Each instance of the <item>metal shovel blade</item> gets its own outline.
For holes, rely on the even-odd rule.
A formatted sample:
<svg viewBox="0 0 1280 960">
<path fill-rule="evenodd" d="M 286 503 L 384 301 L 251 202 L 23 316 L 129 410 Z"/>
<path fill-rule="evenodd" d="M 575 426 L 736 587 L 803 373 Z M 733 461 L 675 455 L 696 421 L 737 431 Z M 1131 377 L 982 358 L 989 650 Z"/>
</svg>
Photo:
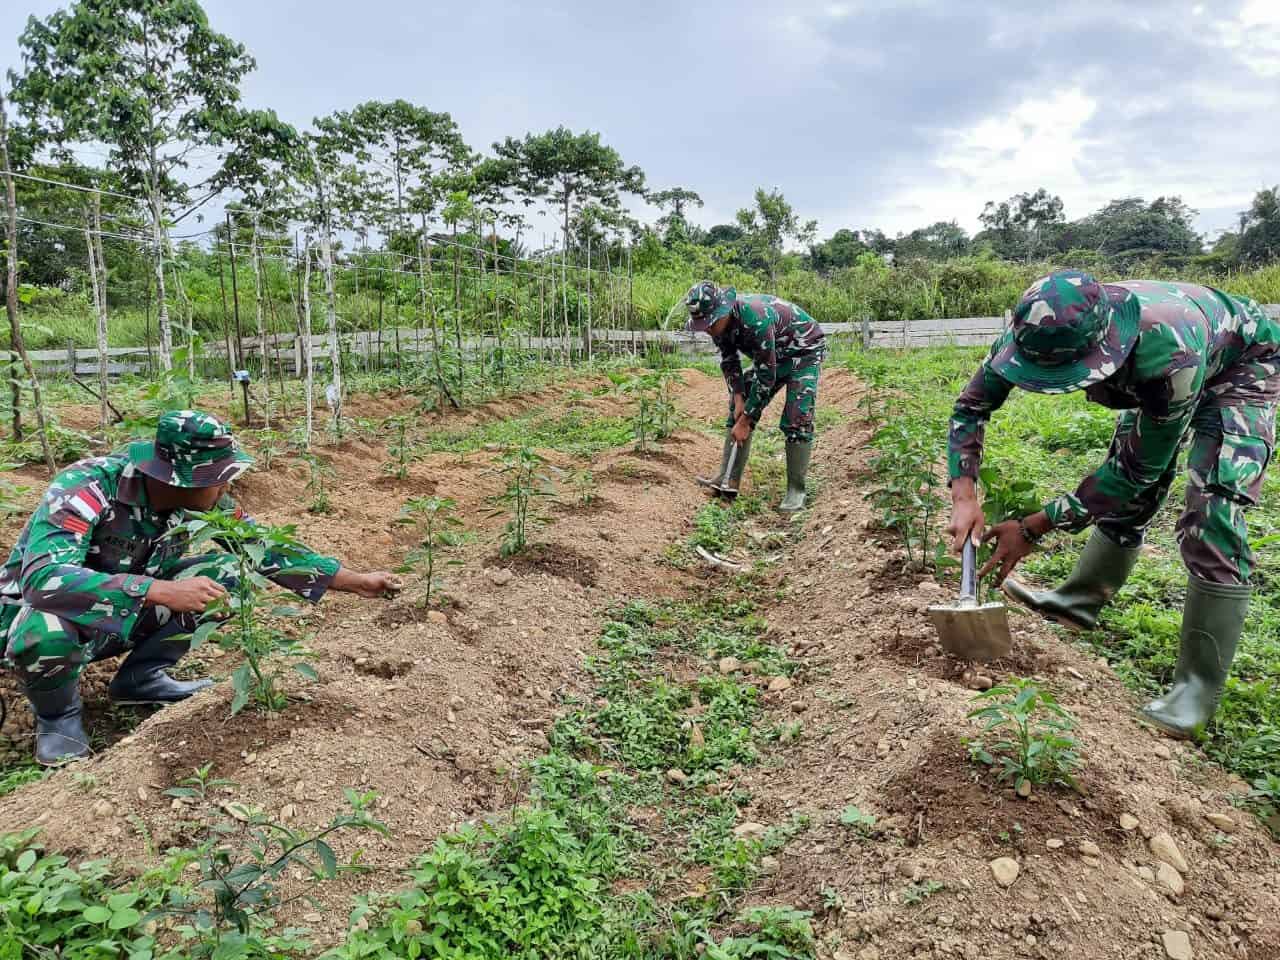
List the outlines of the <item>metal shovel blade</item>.
<svg viewBox="0 0 1280 960">
<path fill-rule="evenodd" d="M 1012 642 L 1008 624 L 1006 607 L 1000 603 L 977 604 L 976 546 L 971 542 L 967 542 L 962 552 L 962 569 L 960 595 L 956 603 L 930 606 L 928 612 L 944 649 L 957 658 L 978 661 L 988 661 L 1002 658 L 1011 654 Z"/>
<path fill-rule="evenodd" d="M 978 605 L 962 603 L 930 606 L 928 612 L 944 649 L 957 658 L 983 662 L 1007 657 L 1011 654 L 1012 644 L 1005 605 L 998 603 Z"/>
</svg>

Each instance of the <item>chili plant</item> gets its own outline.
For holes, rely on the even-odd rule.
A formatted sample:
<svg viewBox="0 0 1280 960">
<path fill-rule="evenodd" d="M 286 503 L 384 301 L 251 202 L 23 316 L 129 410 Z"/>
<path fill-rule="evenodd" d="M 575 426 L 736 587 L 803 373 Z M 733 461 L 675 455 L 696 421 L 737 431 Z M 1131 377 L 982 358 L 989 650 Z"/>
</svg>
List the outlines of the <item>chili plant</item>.
<svg viewBox="0 0 1280 960">
<path fill-rule="evenodd" d="M 334 478 L 335 472 L 332 467 L 322 461 L 315 454 L 307 454 L 305 458 L 309 464 L 310 476 L 305 488 L 311 497 L 311 503 L 307 506 L 308 512 L 319 514 L 327 514 L 333 509 L 329 496 L 327 484 Z"/>
<path fill-rule="evenodd" d="M 981 735 L 996 733 L 997 740 L 973 739 L 967 743 L 971 759 L 997 768 L 997 780 L 1013 781 L 1015 785 L 1053 783 L 1075 787 L 1075 772 L 1082 766 L 1078 743 L 1073 734 L 1076 723 L 1070 713 L 1049 693 L 1030 680 L 1015 678 L 974 697 L 973 702 L 982 704 L 969 713 L 968 717 L 985 721 Z"/>
<path fill-rule="evenodd" d="M 596 498 L 598 491 L 597 483 L 594 474 L 591 470 L 584 468 L 573 472 L 570 479 L 578 503 L 584 507 L 590 505 Z"/>
<path fill-rule="evenodd" d="M 284 437 L 278 430 L 264 429 L 257 432 L 255 437 L 256 443 L 256 450 L 261 458 L 263 469 L 267 471 L 271 470 L 273 462 L 285 452 Z"/>
<path fill-rule="evenodd" d="M 391 459 L 383 463 L 382 468 L 384 474 L 400 481 L 407 479 L 410 463 L 419 457 L 415 446 L 407 438 L 408 419 L 404 414 L 387 418 L 383 425 L 392 431 L 393 437 L 387 448 Z"/>
<path fill-rule="evenodd" d="M 371 814 L 374 793 L 359 794 L 348 788 L 344 792 L 351 812 L 336 814 L 320 829 L 296 829 L 253 810 L 220 808 L 231 815 L 213 823 L 199 846 L 177 851 L 172 862 L 194 864 L 199 878 L 193 887 L 171 886 L 164 905 L 147 916 L 153 919 L 169 916 L 184 949 L 182 955 L 200 960 L 304 955 L 309 945 L 291 928 L 279 935 L 268 932 L 276 924 L 275 913 L 295 899 L 315 900 L 305 893 L 283 897 L 277 885 L 286 871 L 307 877 L 312 883 L 335 879 L 340 873 L 363 869 L 358 851 L 346 864 L 340 862 L 328 839 L 340 830 L 369 830 L 386 836 L 388 828 Z M 172 793 L 209 803 L 201 793 Z"/>
<path fill-rule="evenodd" d="M 946 542 L 933 536 L 933 527 L 946 502 L 941 493 L 943 483 L 936 468 L 936 458 L 941 445 L 930 422 L 920 417 L 900 416 L 878 429 L 871 441 L 877 452 L 870 462 L 876 484 L 872 491 L 872 501 L 883 527 L 896 533 L 906 549 L 909 564 L 918 569 L 929 567 L 939 568 L 953 562 L 946 556 Z"/>
<path fill-rule="evenodd" d="M 440 550 L 455 547 L 460 540 L 455 532 L 462 522 L 454 516 L 456 504 L 453 499 L 434 496 L 412 498 L 403 505 L 397 523 L 413 526 L 420 538 L 419 545 L 409 552 L 403 565 L 399 568 L 401 572 L 410 572 L 416 569 L 422 569 L 426 583 L 426 606 L 430 604 L 440 585 L 435 573 Z M 461 565 L 459 560 L 445 560 L 448 565 Z"/>
<path fill-rule="evenodd" d="M 306 564 L 311 555 L 295 538 L 293 526 L 264 526 L 222 510 L 194 514 L 173 529 L 170 535 L 186 535 L 189 551 L 211 550 L 215 544 L 225 550 L 226 573 L 230 586 L 226 597 L 207 611 L 191 638 L 194 649 L 216 633 L 220 647 L 243 654 L 244 661 L 232 674 L 233 697 L 231 707 L 233 716 L 251 702 L 268 711 L 282 710 L 289 700 L 280 685 L 281 670 L 271 668 L 270 660 L 285 661 L 308 680 L 318 679 L 314 669 L 305 661 L 310 653 L 296 640 L 284 634 L 269 622 L 272 616 L 296 616 L 301 612 L 294 608 L 271 604 L 270 595 L 276 587 L 263 574 L 287 568 L 292 576 L 316 572 Z M 188 577 L 202 574 L 206 569 L 198 565 L 185 572 Z"/>
<path fill-rule="evenodd" d="M 494 498 L 495 502 L 504 505 L 492 515 L 509 514 L 501 546 L 501 556 L 510 556 L 523 550 L 527 544 L 529 528 L 547 523 L 547 518 L 538 513 L 536 508 L 538 500 L 555 496 L 552 482 L 544 471 L 546 460 L 529 446 L 508 450 L 502 457 L 498 472 L 506 478 L 506 486 L 503 492 Z"/>
</svg>

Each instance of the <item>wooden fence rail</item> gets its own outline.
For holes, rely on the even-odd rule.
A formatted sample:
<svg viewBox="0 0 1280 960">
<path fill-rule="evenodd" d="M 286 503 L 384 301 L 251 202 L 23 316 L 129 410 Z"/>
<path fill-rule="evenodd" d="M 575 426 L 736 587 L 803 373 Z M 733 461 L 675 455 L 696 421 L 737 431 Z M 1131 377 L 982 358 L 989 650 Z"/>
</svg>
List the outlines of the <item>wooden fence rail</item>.
<svg viewBox="0 0 1280 960">
<path fill-rule="evenodd" d="M 828 336 L 853 339 L 868 348 L 911 348 L 953 345 L 987 345 L 1008 327 L 1009 312 L 1002 317 L 945 318 L 910 321 L 864 321 L 821 325 Z M 709 337 L 679 331 L 598 329 L 590 331 L 591 350 L 604 354 L 642 354 L 655 345 L 693 356 L 716 351 Z M 342 353 L 367 364 L 376 355 L 380 366 L 394 361 L 395 356 L 431 354 L 431 335 L 421 328 L 402 328 L 358 332 L 342 336 Z M 272 367 L 296 376 L 305 362 L 300 338 L 295 334 L 280 334 L 244 339 L 242 361 L 262 370 L 264 346 Z M 69 347 L 63 350 L 34 350 L 28 352 L 39 374 L 89 377 L 98 374 L 98 350 Z M 583 337 L 533 337 L 515 333 L 501 342 L 508 349 L 554 356 L 580 352 L 584 347 Z M 108 373 L 114 376 L 145 372 L 154 364 L 151 353 L 146 347 L 115 347 L 107 349 Z M 226 369 L 227 350 L 224 344 L 203 344 L 199 363 Z M 497 337 L 466 337 L 462 345 L 464 354 L 474 355 L 500 347 Z M 323 368 L 328 356 L 327 335 L 312 335 L 311 350 L 317 368 Z M 1280 320 L 1280 304 L 1263 305 L 1269 315 Z"/>
</svg>

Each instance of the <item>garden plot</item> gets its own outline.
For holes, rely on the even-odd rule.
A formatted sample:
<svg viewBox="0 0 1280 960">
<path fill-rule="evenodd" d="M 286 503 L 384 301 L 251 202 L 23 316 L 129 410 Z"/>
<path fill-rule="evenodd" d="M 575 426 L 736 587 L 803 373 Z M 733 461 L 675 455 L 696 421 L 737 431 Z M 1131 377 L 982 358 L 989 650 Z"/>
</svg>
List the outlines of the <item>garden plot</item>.
<svg viewBox="0 0 1280 960">
<path fill-rule="evenodd" d="M 244 484 L 245 505 L 266 522 L 297 522 L 300 538 L 366 567 L 398 564 L 419 538 L 394 519 L 408 497 L 450 496 L 469 536 L 450 552 L 436 604 L 423 607 L 420 579 L 395 601 L 372 605 L 332 596 L 303 627 L 320 681 L 289 686 L 299 700 L 280 714 L 230 713 L 228 684 L 147 718 L 97 758 L 0 799 L 2 828 L 42 827 L 44 843 L 73 857 L 112 856 L 125 872 L 156 862 L 163 848 L 187 843 L 206 806 L 163 793 L 203 763 L 236 785 L 211 793 L 231 814 L 255 807 L 292 824 L 321 825 L 344 808 L 343 788 L 377 793 L 370 809 L 390 830 L 334 835 L 340 857 L 362 848 L 365 871 L 313 886 L 291 871 L 283 885 L 316 898 L 285 905 L 279 919 L 310 928 L 313 943 L 404 952 L 429 907 L 481 937 L 497 935 L 468 896 L 451 902 L 445 881 L 407 880 L 404 870 L 443 836 L 432 863 L 471 863 L 498 915 L 547 946 L 541 954 L 616 957 L 1161 957 L 1185 935 L 1198 957 L 1265 957 L 1280 939 L 1280 855 L 1265 831 L 1236 804 L 1247 786 L 1203 760 L 1195 748 L 1156 739 L 1133 720 L 1134 697 L 1106 664 L 1042 624 L 1015 615 L 1016 658 L 979 670 L 993 684 L 1028 676 L 1077 719 L 1078 789 L 1037 783 L 1025 799 L 969 757 L 974 690 L 985 678 L 946 658 L 933 642 L 925 610 L 952 589 L 917 571 L 879 527 L 867 497 L 873 484 L 861 384 L 837 368 L 824 376 L 815 504 L 795 523 L 773 517 L 755 488 L 777 484 L 766 433 L 751 464 L 753 482 L 732 509 L 709 504 L 691 479 L 719 455 L 716 437 L 687 429 L 639 454 L 629 444 L 595 449 L 589 462 L 558 449 L 552 426 L 577 409 L 576 438 L 628 412 L 616 395 L 594 396 L 590 382 L 547 392 L 516 409 L 499 404 L 436 424 L 436 451 L 412 459 L 401 477 L 383 439 L 355 437 L 320 451 L 331 470 L 331 513 L 306 513 L 311 467 L 290 459 Z M 492 515 L 503 486 L 501 423 L 525 418 L 522 431 L 549 438 L 540 455 L 566 479 L 590 466 L 591 484 L 569 482 L 520 559 L 502 557 L 505 515 Z M 717 425 L 724 390 L 717 379 L 686 370 L 676 399 L 693 420 Z M 561 907 L 551 920 L 546 897 L 512 908 L 492 878 L 515 866 L 535 870 Z M 691 543 L 709 544 L 745 566 L 740 578 L 706 571 L 692 559 Z M 348 927 L 357 895 L 407 888 L 399 920 L 375 905 Z M 564 849 L 554 864 L 531 861 L 549 835 Z M 1184 861 L 1179 869 L 1158 859 L 1166 834 Z M 205 667 L 224 677 L 232 664 L 202 649 Z M 379 418 L 406 412 L 397 399 L 382 399 Z"/>
</svg>

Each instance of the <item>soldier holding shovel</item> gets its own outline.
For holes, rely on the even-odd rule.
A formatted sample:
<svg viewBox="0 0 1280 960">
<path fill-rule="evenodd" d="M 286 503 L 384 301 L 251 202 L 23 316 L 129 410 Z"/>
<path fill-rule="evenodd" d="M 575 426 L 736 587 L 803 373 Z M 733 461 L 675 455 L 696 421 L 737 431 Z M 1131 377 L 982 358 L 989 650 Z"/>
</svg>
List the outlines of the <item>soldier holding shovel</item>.
<svg viewBox="0 0 1280 960">
<path fill-rule="evenodd" d="M 1178 659 L 1172 689 L 1143 708 L 1144 718 L 1169 735 L 1188 738 L 1200 731 L 1216 711 L 1248 610 L 1252 562 L 1244 512 L 1257 503 L 1274 444 L 1276 402 L 1280 394 L 1280 327 L 1251 299 L 1193 284 L 1138 280 L 1106 285 L 1079 271 L 1062 271 L 1039 279 L 1027 289 L 1014 310 L 1011 328 L 1000 337 L 956 402 L 950 428 L 949 459 L 953 506 L 949 530 L 957 553 L 968 537 L 994 542 L 995 553 L 982 572 L 995 570 L 1010 597 L 1042 615 L 1082 629 L 1094 628 L 1101 609 L 1124 583 L 1138 558 L 1145 531 L 1165 499 L 1176 472 L 1179 449 L 1189 439 L 1185 509 L 1176 527 L 1181 554 L 1189 574 Z M 1083 390 L 1090 401 L 1121 411 L 1107 458 L 1074 492 L 1058 496 L 1037 513 L 984 530 L 984 516 L 975 492 L 986 422 L 1015 386 L 1048 395 Z M 1091 524 L 1095 527 L 1070 576 L 1055 590 L 1037 591 L 1006 577 L 1044 534 L 1055 529 L 1076 532 Z"/>
<path fill-rule="evenodd" d="M 813 440 L 815 408 L 822 360 L 826 352 L 825 336 L 819 324 L 801 308 L 771 295 L 737 293 L 733 287 L 719 289 L 708 280 L 692 286 L 684 301 L 690 314 L 687 330 L 709 333 L 721 353 L 720 365 L 729 392 L 729 408 L 721 467 L 714 477 L 700 477 L 697 482 L 723 496 L 736 496 L 750 449 L 751 435 L 770 400 L 781 390 L 787 393 L 780 425 L 786 440 L 787 492 L 777 509 L 788 514 L 798 512 L 805 506 L 805 485 Z M 744 374 L 739 354 L 749 355 L 753 367 Z"/>
</svg>

